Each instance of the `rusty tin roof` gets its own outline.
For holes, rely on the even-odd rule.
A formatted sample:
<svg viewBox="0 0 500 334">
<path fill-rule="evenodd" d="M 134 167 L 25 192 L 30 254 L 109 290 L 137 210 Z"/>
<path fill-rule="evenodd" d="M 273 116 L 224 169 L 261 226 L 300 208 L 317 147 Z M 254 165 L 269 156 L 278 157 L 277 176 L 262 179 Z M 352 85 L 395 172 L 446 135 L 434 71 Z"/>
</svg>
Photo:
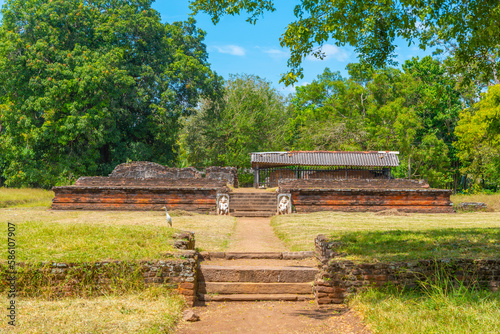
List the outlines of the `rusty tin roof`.
<svg viewBox="0 0 500 334">
<path fill-rule="evenodd" d="M 395 167 L 399 165 L 398 152 L 388 151 L 360 151 L 356 152 L 340 151 L 291 151 L 287 152 L 257 152 L 251 153 L 251 159 L 252 167 L 258 167 L 297 166 L 336 166 L 369 167 Z"/>
</svg>

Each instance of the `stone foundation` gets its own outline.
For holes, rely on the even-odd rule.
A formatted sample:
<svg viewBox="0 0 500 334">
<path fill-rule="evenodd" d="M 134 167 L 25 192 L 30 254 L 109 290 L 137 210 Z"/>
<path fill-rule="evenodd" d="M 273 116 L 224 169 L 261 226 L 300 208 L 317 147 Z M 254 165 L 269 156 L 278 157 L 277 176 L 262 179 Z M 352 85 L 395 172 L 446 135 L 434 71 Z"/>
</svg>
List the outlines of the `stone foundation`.
<svg viewBox="0 0 500 334">
<path fill-rule="evenodd" d="M 403 212 L 438 213 L 450 213 L 454 212 L 450 198 L 451 190 L 429 189 L 322 189 L 284 189 L 291 194 L 295 212 L 302 213 L 328 211 L 363 212 L 367 211 L 372 212 L 393 209 Z M 284 191 L 280 188 L 280 192 Z"/>
</svg>

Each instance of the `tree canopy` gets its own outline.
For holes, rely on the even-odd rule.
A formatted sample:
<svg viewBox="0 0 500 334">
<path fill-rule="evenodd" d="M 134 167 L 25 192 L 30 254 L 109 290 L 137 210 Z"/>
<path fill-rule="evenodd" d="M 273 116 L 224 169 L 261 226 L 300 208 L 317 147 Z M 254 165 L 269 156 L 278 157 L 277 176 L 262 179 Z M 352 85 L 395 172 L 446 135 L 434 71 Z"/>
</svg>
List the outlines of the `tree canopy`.
<svg viewBox="0 0 500 334">
<path fill-rule="evenodd" d="M 483 99 L 469 108 L 463 110 L 460 114 L 460 120 L 456 129 L 458 140 L 454 143 L 458 150 L 458 155 L 462 163 L 462 171 L 474 178 L 475 184 L 483 188 L 492 185 L 498 188 L 500 177 L 500 85 L 496 85 L 489 88 L 487 92 L 483 94 Z"/>
<path fill-rule="evenodd" d="M 284 99 L 267 81 L 257 76 L 249 75 L 232 75 L 225 83 L 223 98 L 217 100 L 203 99 L 201 105 L 200 110 L 197 114 L 185 119 L 185 127 L 180 137 L 185 163 L 200 166 L 221 165 L 225 166 L 250 167 L 250 153 L 255 151 L 282 149 L 284 145 L 283 136 L 287 117 Z"/>
<path fill-rule="evenodd" d="M 179 117 L 193 113 L 200 97 L 216 95 L 221 79 L 210 70 L 204 43 L 204 32 L 196 28 L 194 21 L 161 24 L 159 13 L 151 8 L 152 0 L 88 0 L 9 0 L 4 7 L 0 31 L 0 170 L 7 185 L 17 185 L 49 187 L 55 184 L 66 183 L 78 176 L 106 174 L 116 165 L 127 160 L 146 160 L 169 164 L 176 161 L 176 142 L 179 129 Z"/>
<path fill-rule="evenodd" d="M 421 59 L 415 58 L 405 62 L 401 70 L 389 67 L 380 69 L 376 69 L 363 62 L 349 65 L 349 77 L 344 78 L 338 73 L 332 72 L 328 69 L 309 85 L 298 87 L 296 96 L 291 99 L 292 112 L 287 126 L 286 141 L 288 149 L 301 150 L 394 150 L 400 152 L 401 165 L 396 172 L 397 177 L 423 178 L 428 180 L 432 186 L 444 187 L 451 185 L 452 180 L 457 181 L 458 163 L 456 152 L 452 144 L 455 140 L 455 127 L 463 104 L 468 104 L 464 94 L 455 88 L 456 81 L 448 72 L 442 63 L 429 57 Z"/>
<path fill-rule="evenodd" d="M 423 49 L 437 43 L 451 43 L 454 55 L 459 61 L 461 70 L 471 71 L 465 65 L 473 62 L 480 72 L 489 71 L 489 76 L 496 75 L 496 69 L 490 66 L 490 62 L 497 63 L 500 40 L 500 3 L 496 1 L 475 1 L 453 0 L 444 1 L 428 0 L 377 0 L 373 1 L 359 0 L 301 0 L 294 10 L 297 20 L 289 24 L 280 40 L 282 46 L 290 49 L 291 53 L 288 63 L 289 71 L 280 79 L 288 85 L 292 84 L 302 77 L 302 60 L 309 54 L 322 58 L 321 46 L 331 39 L 337 46 L 352 45 L 365 61 L 377 67 L 393 63 L 396 38 L 401 38 L 410 44 L 415 43 Z M 275 11 L 274 0 L 190 0 L 193 13 L 204 12 L 210 15 L 216 24 L 222 15 L 237 15 L 244 11 L 249 15 L 247 21 L 254 23 L 266 11 Z"/>
</svg>

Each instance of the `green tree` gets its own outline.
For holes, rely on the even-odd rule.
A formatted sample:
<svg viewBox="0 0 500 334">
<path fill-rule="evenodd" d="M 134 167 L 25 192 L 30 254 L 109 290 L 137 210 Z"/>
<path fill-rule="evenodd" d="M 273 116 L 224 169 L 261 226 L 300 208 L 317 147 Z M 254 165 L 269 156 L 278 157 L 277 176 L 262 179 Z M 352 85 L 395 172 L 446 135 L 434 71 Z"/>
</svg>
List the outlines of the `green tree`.
<svg viewBox="0 0 500 334">
<path fill-rule="evenodd" d="M 151 8 L 152 0 L 91 0 L 8 0 L 3 9 L 3 19 L 0 32 L 0 150 L 4 169 L 2 173 L 7 185 L 16 186 L 26 185 L 47 187 L 68 182 L 78 176 L 105 174 L 118 164 L 127 160 L 148 160 L 171 165 L 176 161 L 175 149 L 180 117 L 193 112 L 200 96 L 216 95 L 220 79 L 209 69 L 204 41 L 204 32 L 196 28 L 194 21 L 161 24 L 159 13 Z"/>
<path fill-rule="evenodd" d="M 366 113 L 366 102 L 367 96 L 365 88 L 356 82 L 342 78 L 339 72 L 332 72 L 327 68 L 312 83 L 301 87 L 297 87 L 297 91 L 291 102 L 292 114 L 287 125 L 286 138 L 288 149 L 313 150 L 356 150 L 365 148 L 363 144 L 366 137 L 366 130 L 360 125 Z"/>
<path fill-rule="evenodd" d="M 286 136 L 288 147 L 299 150 L 400 150 L 401 166 L 396 172 L 397 177 L 427 178 L 432 186 L 448 186 L 453 179 L 458 179 L 458 162 L 455 148 L 450 145 L 455 139 L 454 131 L 458 118 L 458 114 L 464 102 L 460 91 L 455 90 L 456 82 L 442 63 L 429 57 L 421 59 L 416 58 L 406 62 L 402 70 L 391 68 L 376 69 L 365 62 L 348 65 L 349 77 L 344 79 L 337 73 L 333 73 L 328 69 L 309 85 L 298 88 L 296 96 L 292 100 L 293 112 L 287 127 Z"/>
<path fill-rule="evenodd" d="M 287 113 L 284 100 L 281 94 L 271 87 L 270 83 L 256 76 L 250 75 L 233 75 L 225 82 L 224 97 L 220 100 L 203 99 L 199 112 L 185 120 L 185 126 L 181 136 L 181 147 L 185 152 L 186 159 L 185 164 L 200 166 L 216 165 L 242 167 L 250 167 L 250 152 L 279 150 L 284 148 L 284 131 L 287 118 Z"/>
<path fill-rule="evenodd" d="M 453 144 L 458 148 L 458 155 L 463 165 L 463 172 L 473 179 L 476 184 L 482 188 L 492 188 L 497 190 L 500 182 L 500 85 L 496 85 L 490 87 L 481 100 L 470 108 L 463 110 L 460 114 L 460 119 L 456 128 L 457 141 Z"/>
<path fill-rule="evenodd" d="M 283 75 L 282 79 L 287 85 L 296 82 L 298 77 L 302 77 L 303 68 L 300 66 L 304 57 L 310 54 L 322 58 L 321 46 L 332 38 L 337 46 L 353 45 L 358 53 L 372 64 L 381 67 L 391 60 L 394 54 L 396 38 L 401 38 L 410 44 L 416 42 L 423 49 L 437 41 L 453 41 L 455 48 L 454 55 L 464 64 L 473 59 L 478 59 L 489 54 L 498 55 L 495 51 L 500 43 L 500 4 L 496 1 L 468 1 L 458 0 L 436 1 L 400 0 L 373 1 L 359 0 L 301 0 L 294 10 L 297 20 L 290 23 L 280 40 L 282 46 L 290 49 L 291 55 L 288 62 L 289 72 Z M 210 15 L 216 24 L 222 15 L 236 15 L 245 10 L 249 16 L 247 20 L 253 24 L 264 11 L 275 11 L 274 0 L 191 0 L 191 7 L 194 13 L 202 11 Z"/>
</svg>

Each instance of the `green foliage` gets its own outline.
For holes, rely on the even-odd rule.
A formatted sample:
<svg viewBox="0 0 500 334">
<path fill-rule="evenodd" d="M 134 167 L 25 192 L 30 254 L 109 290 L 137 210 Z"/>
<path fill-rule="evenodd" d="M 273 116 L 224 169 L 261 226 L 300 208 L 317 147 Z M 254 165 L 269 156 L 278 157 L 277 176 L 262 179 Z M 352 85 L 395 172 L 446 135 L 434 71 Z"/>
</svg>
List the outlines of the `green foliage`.
<svg viewBox="0 0 500 334">
<path fill-rule="evenodd" d="M 476 184 L 483 188 L 489 188 L 498 189 L 500 177 L 500 85 L 490 86 L 486 94 L 484 93 L 481 100 L 470 108 L 463 110 L 460 114 L 460 118 L 456 130 L 457 140 L 454 144 L 459 151 L 458 155 L 463 166 L 463 172 L 473 179 Z"/>
<path fill-rule="evenodd" d="M 257 76 L 247 75 L 233 75 L 227 80 L 224 91 L 224 98 L 216 100 L 203 99 L 199 113 L 185 119 L 185 126 L 180 138 L 181 149 L 185 151 L 188 164 L 199 166 L 219 165 L 224 166 L 250 167 L 250 152 L 265 151 L 281 149 L 286 113 L 283 97 L 266 81 Z"/>
<path fill-rule="evenodd" d="M 254 179 L 254 175 L 255 174 L 246 172 L 242 169 L 238 171 L 238 178 L 239 186 L 242 187 L 249 187 L 253 186 Z"/>
<path fill-rule="evenodd" d="M 294 13 L 298 19 L 288 25 L 286 31 L 280 39 L 282 46 L 290 49 L 291 53 L 288 63 L 289 72 L 284 74 L 281 80 L 288 85 L 303 77 L 302 61 L 306 56 L 311 54 L 319 58 L 324 57 L 320 47 L 332 38 L 337 46 L 350 45 L 368 62 L 378 67 L 393 63 L 396 38 L 403 39 L 411 45 L 416 42 L 423 49 L 440 41 L 452 42 L 455 56 L 464 65 L 473 59 L 475 65 L 481 70 L 488 66 L 488 56 L 498 57 L 497 47 L 500 43 L 500 3 L 493 1 L 479 1 L 471 3 L 459 0 L 441 1 L 419 1 L 415 0 L 395 1 L 336 0 L 332 1 L 302 0 L 295 6 Z M 239 0 L 222 1 L 212 0 L 191 0 L 191 7 L 194 13 L 202 11 L 210 15 L 215 24 L 224 14 L 237 15 L 244 10 L 249 14 L 248 21 L 252 23 L 265 11 L 274 11 L 274 1 L 264 0 L 243 1 Z"/>
<path fill-rule="evenodd" d="M 161 24 L 159 13 L 151 8 L 152 0 L 132 0 L 126 1 L 104 0 L 85 1 L 75 0 L 9 0 L 4 7 L 0 39 L 0 166 L 6 185 L 48 187 L 67 183 L 79 176 L 105 174 L 118 164 L 127 160 L 149 160 L 171 165 L 176 159 L 175 149 L 180 117 L 192 113 L 200 95 L 209 96 L 215 93 L 219 78 L 210 71 L 203 39 L 204 32 L 196 28 L 194 20 L 169 24 Z"/>
</svg>

